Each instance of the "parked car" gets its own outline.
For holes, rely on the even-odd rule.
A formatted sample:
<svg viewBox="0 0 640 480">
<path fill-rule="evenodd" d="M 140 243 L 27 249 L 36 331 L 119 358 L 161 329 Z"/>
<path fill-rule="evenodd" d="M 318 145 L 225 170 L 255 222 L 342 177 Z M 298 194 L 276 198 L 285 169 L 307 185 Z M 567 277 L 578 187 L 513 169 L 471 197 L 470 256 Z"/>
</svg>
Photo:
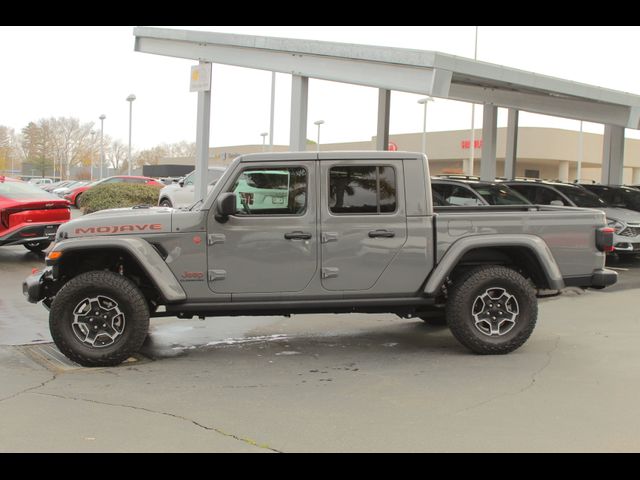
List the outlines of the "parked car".
<svg viewBox="0 0 640 480">
<path fill-rule="evenodd" d="M 611 207 L 625 208 L 636 211 L 640 211 L 640 191 L 636 188 L 625 186 L 612 186 L 597 184 L 580 184 L 586 189 L 597 195 Z"/>
<path fill-rule="evenodd" d="M 449 330 L 467 349 L 480 354 L 505 354 L 522 346 L 534 330 L 538 312 L 536 294 L 566 287 L 603 288 L 616 282 L 617 272 L 606 269 L 604 252 L 611 248 L 613 235 L 601 211 L 562 207 L 511 205 L 452 208 L 433 214 L 428 162 L 424 154 L 404 152 L 322 152 L 252 154 L 237 157 L 195 212 L 157 207 L 107 210 L 80 217 L 62 226 L 43 272 L 35 272 L 23 282 L 23 292 L 31 303 L 41 302 L 50 309 L 49 324 L 53 340 L 64 355 L 85 366 L 114 366 L 138 351 L 147 336 L 151 317 L 166 316 L 183 318 L 240 315 L 279 315 L 350 312 L 393 313 L 405 318 L 422 317 L 431 312 L 444 310 Z"/>
<path fill-rule="evenodd" d="M 79 202 L 83 193 L 94 186 L 115 183 L 126 183 L 139 184 L 156 185 L 160 186 L 163 184 L 152 178 L 140 176 L 112 176 L 89 184 L 74 188 L 66 194 L 64 194 L 64 198 L 66 199 L 77 208 L 79 208 Z"/>
<path fill-rule="evenodd" d="M 69 202 L 39 189 L 36 185 L 0 176 L 0 245 L 23 245 L 30 251 L 39 252 L 47 248 L 54 239 L 59 225 L 69 220 L 70 216 Z"/>
<path fill-rule="evenodd" d="M 27 182 L 33 185 L 42 186 L 49 185 L 53 183 L 53 180 L 49 178 L 32 178 Z"/>
<path fill-rule="evenodd" d="M 87 185 L 92 182 L 84 181 L 73 181 L 69 182 L 65 182 L 65 184 L 55 188 L 50 192 L 60 197 L 64 197 L 68 193 L 77 188 Z"/>
<path fill-rule="evenodd" d="M 185 208 L 191 205 L 195 202 L 195 169 L 183 179 L 162 188 L 160 191 L 158 203 L 161 206 L 177 208 Z M 227 167 L 209 167 L 208 172 L 208 187 L 209 191 L 211 188 L 223 174 Z"/>
<path fill-rule="evenodd" d="M 635 211 L 610 205 L 603 200 L 597 195 L 579 185 L 566 183 L 535 180 L 504 181 L 510 187 L 523 195 L 532 203 L 540 205 L 547 205 L 570 206 L 586 208 L 593 208 L 601 210 L 605 213 L 608 226 L 614 229 L 614 252 L 620 254 L 636 254 L 640 252 L 640 213 Z"/>
<path fill-rule="evenodd" d="M 68 180 L 64 181 L 57 181 L 50 184 L 48 184 L 41 186 L 42 190 L 49 192 L 53 191 L 52 190 L 61 186 L 72 182 L 72 180 Z"/>
<path fill-rule="evenodd" d="M 491 205 L 514 205 L 531 204 L 526 198 L 503 183 L 497 182 L 480 181 L 478 177 L 448 176 L 435 176 L 431 178 L 434 206 L 468 206 Z"/>
</svg>

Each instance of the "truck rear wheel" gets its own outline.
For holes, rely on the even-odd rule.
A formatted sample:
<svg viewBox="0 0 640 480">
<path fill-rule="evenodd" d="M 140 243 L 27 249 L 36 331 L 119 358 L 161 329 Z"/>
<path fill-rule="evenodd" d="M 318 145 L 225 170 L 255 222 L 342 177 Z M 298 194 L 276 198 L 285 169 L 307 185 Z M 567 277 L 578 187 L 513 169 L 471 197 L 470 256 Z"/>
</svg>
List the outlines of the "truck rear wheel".
<svg viewBox="0 0 640 480">
<path fill-rule="evenodd" d="M 51 334 L 55 343 L 62 353 L 72 360 L 84 366 L 115 366 L 128 358 L 142 346 L 148 331 L 149 321 L 149 311 L 146 299 L 135 284 L 127 278 L 110 271 L 92 271 L 78 275 L 63 286 L 55 297 L 51 306 L 49 321 Z"/>
<path fill-rule="evenodd" d="M 471 270 L 464 280 L 460 279 L 460 283 L 450 291 L 447 303 L 447 323 L 456 339 L 471 351 L 478 354 L 504 354 L 514 351 L 527 341 L 535 326 L 537 317 L 537 301 L 534 289 L 524 277 L 514 270 L 501 266 L 486 266 Z"/>
</svg>

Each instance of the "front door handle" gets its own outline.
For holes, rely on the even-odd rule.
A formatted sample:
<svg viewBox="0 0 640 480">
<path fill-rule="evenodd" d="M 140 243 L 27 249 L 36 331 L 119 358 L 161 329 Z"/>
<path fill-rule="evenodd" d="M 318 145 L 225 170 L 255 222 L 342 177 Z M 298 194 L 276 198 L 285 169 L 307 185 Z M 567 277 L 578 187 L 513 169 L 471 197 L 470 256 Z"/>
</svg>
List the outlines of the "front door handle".
<svg viewBox="0 0 640 480">
<path fill-rule="evenodd" d="M 312 238 L 312 236 L 310 233 L 306 233 L 301 231 L 295 231 L 293 232 L 285 233 L 283 238 L 290 240 L 308 240 Z"/>
<path fill-rule="evenodd" d="M 391 238 L 395 237 L 395 232 L 387 230 L 382 229 L 378 229 L 378 230 L 369 231 L 368 236 L 371 238 Z"/>
</svg>

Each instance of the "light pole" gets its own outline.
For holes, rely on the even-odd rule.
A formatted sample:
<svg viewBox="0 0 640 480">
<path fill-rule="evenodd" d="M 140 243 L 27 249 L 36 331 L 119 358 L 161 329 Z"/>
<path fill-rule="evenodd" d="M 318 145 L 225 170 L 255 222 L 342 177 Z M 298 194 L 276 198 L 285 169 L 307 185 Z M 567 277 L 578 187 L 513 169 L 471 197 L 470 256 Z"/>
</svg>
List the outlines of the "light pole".
<svg viewBox="0 0 640 480">
<path fill-rule="evenodd" d="M 429 102 L 433 102 L 435 100 L 429 96 L 418 100 L 417 103 L 424 105 L 423 127 L 422 140 L 422 152 L 426 155 L 426 136 L 427 114 L 427 107 Z"/>
<path fill-rule="evenodd" d="M 136 96 L 134 94 L 130 94 L 126 99 L 130 106 L 129 110 L 129 133 L 128 156 L 128 174 L 130 177 L 132 173 L 131 150 L 132 126 L 132 105 L 134 100 L 136 100 Z"/>
<path fill-rule="evenodd" d="M 276 72 L 274 71 L 272 72 L 271 87 L 271 96 L 270 117 L 269 139 L 270 137 L 269 151 L 273 151 L 274 122 L 275 100 L 275 94 Z"/>
<path fill-rule="evenodd" d="M 468 169 L 465 173 L 471 177 L 474 173 L 474 167 L 475 145 L 475 103 L 472 103 L 471 124 L 471 133 L 470 152 L 470 156 L 469 160 Z M 477 60 L 477 50 L 478 30 L 478 26 L 475 26 L 475 32 L 474 55 L 474 60 Z"/>
<path fill-rule="evenodd" d="M 95 143 L 95 136 L 96 132 L 93 130 L 90 131 L 91 138 L 90 161 L 90 179 L 92 183 L 94 174 L 93 169 L 94 168 L 93 163 L 93 151 Z"/>
<path fill-rule="evenodd" d="M 581 119 L 580 123 L 579 138 L 579 144 L 578 157 L 576 177 L 577 177 L 577 183 L 580 183 L 581 175 L 581 170 L 583 159 L 584 152 L 583 137 L 583 122 Z"/>
<path fill-rule="evenodd" d="M 317 130 L 317 150 L 319 153 L 320 147 L 320 127 L 323 123 L 324 125 L 324 120 L 318 120 L 313 123 L 318 127 Z"/>
<path fill-rule="evenodd" d="M 101 150 L 100 170 L 99 179 L 101 180 L 103 177 L 104 154 L 104 144 L 103 139 L 104 127 L 103 129 L 104 123 L 105 118 L 106 120 L 106 116 L 107 115 L 103 114 L 98 117 L 101 121 L 101 135 L 100 140 L 101 146 L 100 144 Z"/>
<path fill-rule="evenodd" d="M 262 151 L 264 152 L 266 147 L 265 140 L 266 142 L 266 138 L 269 134 L 268 132 L 264 132 L 259 135 L 262 137 Z"/>
</svg>

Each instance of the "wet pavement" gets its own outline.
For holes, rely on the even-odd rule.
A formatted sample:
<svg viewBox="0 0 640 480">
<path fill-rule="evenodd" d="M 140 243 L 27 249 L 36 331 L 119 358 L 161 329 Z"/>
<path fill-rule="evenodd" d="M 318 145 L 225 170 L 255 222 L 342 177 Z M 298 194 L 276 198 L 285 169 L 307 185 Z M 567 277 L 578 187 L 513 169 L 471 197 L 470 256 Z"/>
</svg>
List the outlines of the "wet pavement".
<svg viewBox="0 0 640 480">
<path fill-rule="evenodd" d="M 473 356 L 458 344 L 447 329 L 431 327 L 413 319 L 403 320 L 393 315 L 297 315 L 286 317 L 228 317 L 204 320 L 155 319 L 140 356 L 116 368 L 83 369 L 52 356 L 45 308 L 27 303 L 21 292 L 20 280 L 42 264 L 44 258 L 19 247 L 3 247 L 0 256 L 0 451 L 221 451 L 240 452 L 321 451 L 640 451 L 640 417 L 636 414 L 640 393 L 640 348 L 640 316 L 635 288 L 640 288 L 640 258 L 609 259 L 608 265 L 619 270 L 620 282 L 612 288 L 582 293 L 570 289 L 566 294 L 541 301 L 538 325 L 528 343 L 507 356 Z"/>
</svg>

